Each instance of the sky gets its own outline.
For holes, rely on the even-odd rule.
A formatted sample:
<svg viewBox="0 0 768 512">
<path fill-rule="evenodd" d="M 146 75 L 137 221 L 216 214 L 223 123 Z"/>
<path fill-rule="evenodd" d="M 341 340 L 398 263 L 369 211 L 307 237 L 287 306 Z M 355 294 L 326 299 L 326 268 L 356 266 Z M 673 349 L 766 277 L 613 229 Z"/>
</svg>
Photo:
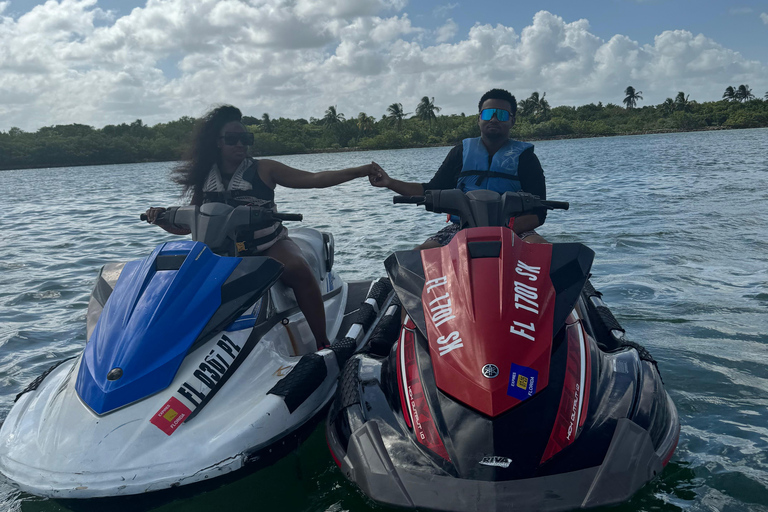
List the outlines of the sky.
<svg viewBox="0 0 768 512">
<path fill-rule="evenodd" d="M 699 0 L 545 0 L 522 2 L 511 0 L 50 0 L 0 0 L 0 132 L 16 127 L 32 132 L 45 125 L 80 123 L 100 128 L 108 124 L 130 123 L 140 118 L 148 126 L 188 116 L 198 117 L 222 102 L 239 106 L 245 115 L 296 118 L 321 118 L 331 104 L 349 119 L 363 112 L 379 119 L 393 102 L 412 113 L 422 96 L 433 97 L 442 114 L 475 113 L 481 93 L 495 87 L 505 88 L 522 100 L 533 92 L 545 93 L 551 106 L 622 102 L 627 85 L 643 93 L 639 106 L 658 104 L 682 91 L 696 101 L 720 100 L 726 87 L 746 84 L 761 99 L 768 91 L 768 0 L 703 1 Z"/>
</svg>

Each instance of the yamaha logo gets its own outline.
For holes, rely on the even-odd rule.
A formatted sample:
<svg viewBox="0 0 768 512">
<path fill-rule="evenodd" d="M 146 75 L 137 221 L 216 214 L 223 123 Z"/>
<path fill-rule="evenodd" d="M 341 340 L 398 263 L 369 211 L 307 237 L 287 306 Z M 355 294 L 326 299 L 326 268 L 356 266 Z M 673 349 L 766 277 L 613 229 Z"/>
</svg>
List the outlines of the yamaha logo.
<svg viewBox="0 0 768 512">
<path fill-rule="evenodd" d="M 485 378 L 491 379 L 497 377 L 499 373 L 499 370 L 497 366 L 493 364 L 486 364 L 482 369 L 482 373 Z"/>
</svg>

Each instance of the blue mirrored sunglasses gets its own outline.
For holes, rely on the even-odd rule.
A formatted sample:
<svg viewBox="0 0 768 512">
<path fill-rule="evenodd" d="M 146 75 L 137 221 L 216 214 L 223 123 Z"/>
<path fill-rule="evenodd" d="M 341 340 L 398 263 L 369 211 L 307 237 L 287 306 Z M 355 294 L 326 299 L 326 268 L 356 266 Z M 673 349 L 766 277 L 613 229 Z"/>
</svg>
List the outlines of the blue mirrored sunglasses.
<svg viewBox="0 0 768 512">
<path fill-rule="evenodd" d="M 490 121 L 495 114 L 498 121 L 503 122 L 508 121 L 511 115 L 509 111 L 503 109 L 497 108 L 489 108 L 487 109 L 483 109 L 480 113 L 480 118 L 485 121 Z"/>
</svg>

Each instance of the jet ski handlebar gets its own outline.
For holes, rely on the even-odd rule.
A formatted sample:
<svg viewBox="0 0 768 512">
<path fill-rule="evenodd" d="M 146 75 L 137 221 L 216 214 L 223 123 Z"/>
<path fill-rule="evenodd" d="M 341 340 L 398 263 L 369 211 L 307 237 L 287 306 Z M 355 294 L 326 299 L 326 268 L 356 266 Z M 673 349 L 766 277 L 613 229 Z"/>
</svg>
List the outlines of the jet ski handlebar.
<svg viewBox="0 0 768 512">
<path fill-rule="evenodd" d="M 402 203 L 424 205 L 425 210 L 437 213 L 445 213 L 459 217 L 461 221 L 462 227 L 497 226 L 507 225 L 510 218 L 534 213 L 538 210 L 569 209 L 569 202 L 542 200 L 537 196 L 523 192 L 506 192 L 502 195 L 490 190 L 476 190 L 465 193 L 457 188 L 448 190 L 427 190 L 423 196 L 397 196 L 393 197 L 393 203 Z"/>
<path fill-rule="evenodd" d="M 550 210 L 558 209 L 567 210 L 569 209 L 569 202 L 559 201 L 540 200 L 541 204 L 545 207 Z"/>
<path fill-rule="evenodd" d="M 283 221 L 303 221 L 303 214 L 281 213 L 272 212 L 271 216 L 273 219 Z"/>
<path fill-rule="evenodd" d="M 255 207 L 251 206 L 251 217 L 250 224 L 273 221 L 303 221 L 303 214 L 279 213 L 272 210 L 259 207 Z M 189 228 L 189 226 L 179 226 L 174 221 L 176 212 L 180 207 L 171 207 L 158 214 L 156 220 L 156 224 L 175 225 L 178 227 L 185 227 Z M 140 221 L 148 221 L 148 217 L 145 212 L 140 215 Z"/>
<path fill-rule="evenodd" d="M 419 205 L 424 203 L 425 199 L 425 196 L 402 196 L 398 195 L 393 197 L 393 203 L 396 204 L 404 203 L 405 204 L 415 204 Z"/>
<path fill-rule="evenodd" d="M 221 203 L 207 203 L 199 206 L 172 207 L 158 213 L 155 223 L 165 227 L 171 227 L 190 231 L 193 240 L 205 243 L 217 254 L 232 255 L 237 254 L 236 243 L 239 232 L 255 231 L 266 228 L 278 221 L 303 221 L 303 215 L 290 213 L 279 213 L 271 209 L 255 206 L 242 206 L 234 207 Z M 140 219 L 148 220 L 146 214 L 141 214 Z"/>
</svg>

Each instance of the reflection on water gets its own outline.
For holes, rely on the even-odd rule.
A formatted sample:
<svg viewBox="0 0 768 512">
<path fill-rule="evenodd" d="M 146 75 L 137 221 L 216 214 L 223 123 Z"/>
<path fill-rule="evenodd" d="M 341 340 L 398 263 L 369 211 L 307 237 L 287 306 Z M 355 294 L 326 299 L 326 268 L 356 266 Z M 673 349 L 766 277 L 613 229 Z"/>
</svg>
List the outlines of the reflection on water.
<svg viewBox="0 0 768 512">
<path fill-rule="evenodd" d="M 585 243 L 596 251 L 592 280 L 631 338 L 646 345 L 658 361 L 664 381 L 679 410 L 683 426 L 678 451 L 663 474 L 617 510 L 768 510 L 768 263 L 768 168 L 765 157 L 768 129 L 538 142 L 535 147 L 547 175 L 549 198 L 572 202 L 568 212 L 551 212 L 541 234 L 553 241 Z M 169 163 L 1 172 L 0 187 L 4 206 L 0 224 L 0 419 L 5 417 L 19 391 L 55 361 L 77 354 L 84 344 L 86 300 L 101 264 L 144 257 L 154 245 L 174 237 L 137 219 L 147 207 L 179 204 L 178 189 L 168 180 Z M 390 193 L 358 180 L 327 190 L 276 190 L 280 211 L 304 213 L 303 225 L 333 232 L 336 240 L 336 267 L 349 279 L 371 278 L 384 274 L 383 260 L 391 251 L 411 248 L 445 225 L 444 218 L 408 205 L 392 205 Z M 380 509 L 341 476 L 328 454 L 321 425 L 300 449 L 271 467 L 206 493 L 159 505 L 161 511 L 253 510 L 258 504 L 267 509 L 326 511 Z M 335 169 L 377 161 L 396 179 L 427 182 L 450 148 L 422 149 L 278 157 L 285 164 L 308 170 Z M 18 494 L 6 483 L 0 483 L 0 509 L 47 512 L 70 509 L 64 505 Z"/>
</svg>

